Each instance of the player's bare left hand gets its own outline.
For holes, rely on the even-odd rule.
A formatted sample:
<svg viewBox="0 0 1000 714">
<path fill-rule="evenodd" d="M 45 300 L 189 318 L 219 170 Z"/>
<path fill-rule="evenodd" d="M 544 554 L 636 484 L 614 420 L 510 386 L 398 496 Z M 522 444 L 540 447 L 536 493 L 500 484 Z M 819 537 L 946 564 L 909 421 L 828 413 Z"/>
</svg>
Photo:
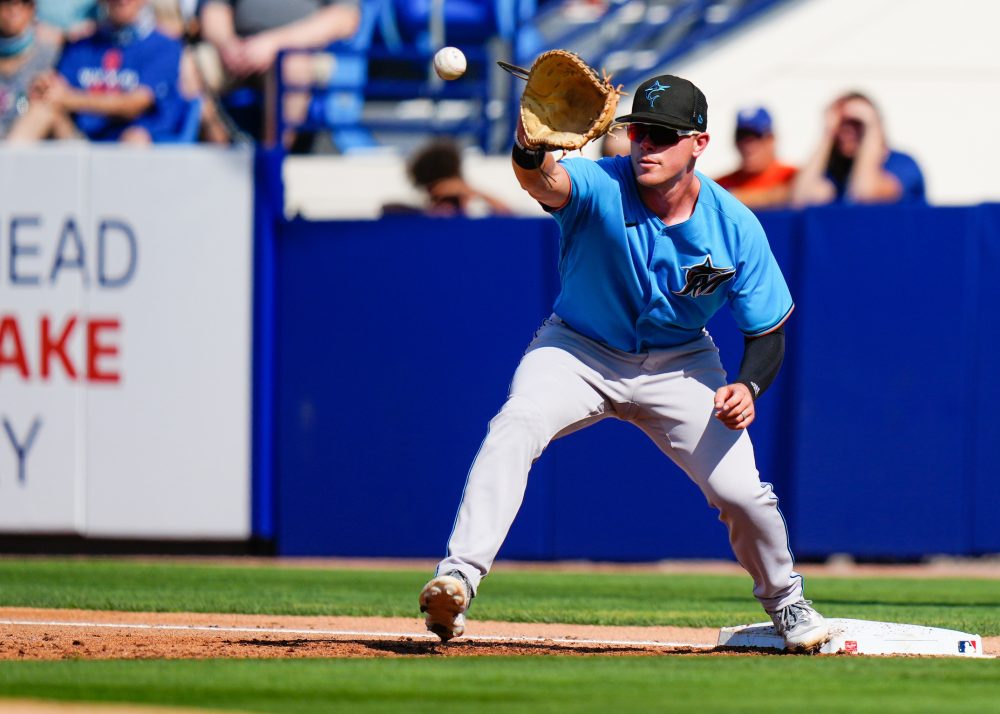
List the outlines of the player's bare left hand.
<svg viewBox="0 0 1000 714">
<path fill-rule="evenodd" d="M 749 388 L 740 382 L 721 387 L 716 391 L 714 403 L 715 411 L 715 417 L 721 421 L 727 428 L 734 430 L 746 429 L 753 421 L 755 417 L 754 403 Z"/>
</svg>

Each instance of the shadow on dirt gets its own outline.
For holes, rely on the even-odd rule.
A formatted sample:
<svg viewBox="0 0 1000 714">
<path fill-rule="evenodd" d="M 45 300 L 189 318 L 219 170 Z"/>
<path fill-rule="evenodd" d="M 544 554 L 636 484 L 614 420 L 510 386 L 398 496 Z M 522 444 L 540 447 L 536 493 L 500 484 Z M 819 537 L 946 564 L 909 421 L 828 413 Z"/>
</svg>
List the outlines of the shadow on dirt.
<svg viewBox="0 0 1000 714">
<path fill-rule="evenodd" d="M 720 651 L 697 647 L 669 647 L 544 641 L 528 642 L 487 641 L 466 639 L 444 643 L 430 640 L 373 638 L 303 638 L 289 639 L 246 639 L 232 642 L 242 647 L 281 648 L 292 650 L 303 650 L 297 653 L 309 656 L 350 656 L 417 657 L 472 656 L 643 656 L 724 654 Z M 731 655 L 737 652 L 724 652 Z"/>
</svg>

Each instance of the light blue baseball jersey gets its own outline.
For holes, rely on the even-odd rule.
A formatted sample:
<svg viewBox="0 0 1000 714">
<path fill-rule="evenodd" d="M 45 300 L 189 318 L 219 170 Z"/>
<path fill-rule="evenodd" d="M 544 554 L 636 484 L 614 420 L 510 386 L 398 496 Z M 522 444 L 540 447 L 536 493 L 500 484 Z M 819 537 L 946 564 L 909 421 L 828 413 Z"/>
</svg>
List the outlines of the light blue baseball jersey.
<svg viewBox="0 0 1000 714">
<path fill-rule="evenodd" d="M 645 207 L 639 195 L 628 155 L 594 161 L 584 158 L 564 159 L 561 163 L 572 179 L 571 195 L 566 205 L 552 212 L 561 229 L 559 270 L 562 285 L 553 310 L 570 326 L 585 335 L 620 350 L 633 353 L 683 344 L 699 337 L 708 321 L 727 301 L 739 328 L 748 336 L 762 335 L 780 326 L 795 306 L 760 223 L 751 211 L 713 181 L 699 172 L 701 189 L 693 215 L 680 225 L 668 226 Z"/>
</svg>

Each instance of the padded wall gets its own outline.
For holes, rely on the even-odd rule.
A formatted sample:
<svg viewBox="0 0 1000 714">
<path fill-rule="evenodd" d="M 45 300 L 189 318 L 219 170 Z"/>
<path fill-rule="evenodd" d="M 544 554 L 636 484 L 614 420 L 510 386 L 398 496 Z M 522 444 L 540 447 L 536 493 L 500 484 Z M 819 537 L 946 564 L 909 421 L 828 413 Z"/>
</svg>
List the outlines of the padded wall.
<svg viewBox="0 0 1000 714">
<path fill-rule="evenodd" d="M 556 225 L 549 219 L 435 219 L 410 217 L 351 223 L 292 222 L 281 226 L 277 242 L 276 315 L 275 538 L 281 554 L 441 556 L 468 469 L 491 417 L 502 404 L 516 363 L 556 295 Z M 991 414 L 999 389 L 993 376 L 1000 333 L 991 303 L 992 276 L 1000 265 L 1000 206 L 966 208 L 844 207 L 760 215 L 798 306 L 787 326 L 787 360 L 778 381 L 759 403 L 760 419 L 751 429 L 762 479 L 774 482 L 800 558 L 843 552 L 870 558 L 908 558 L 930 553 L 968 554 L 1000 550 L 1000 527 L 990 513 L 1000 494 L 992 453 L 1000 435 Z M 697 489 L 632 426 L 608 421 L 554 443 L 533 468 L 524 505 L 500 556 L 513 559 L 581 558 L 622 560 L 729 556 L 726 532 Z M 709 325 L 731 374 L 738 369 L 743 340 L 725 311 Z"/>
</svg>

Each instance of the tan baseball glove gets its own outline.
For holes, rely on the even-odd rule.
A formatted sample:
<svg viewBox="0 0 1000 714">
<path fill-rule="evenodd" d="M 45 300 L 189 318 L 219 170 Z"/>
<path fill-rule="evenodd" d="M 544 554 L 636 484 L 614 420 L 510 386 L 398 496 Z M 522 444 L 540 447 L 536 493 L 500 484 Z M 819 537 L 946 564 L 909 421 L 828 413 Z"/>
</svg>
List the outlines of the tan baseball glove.
<svg viewBox="0 0 1000 714">
<path fill-rule="evenodd" d="M 527 75 L 527 83 L 520 101 L 520 112 L 528 147 L 552 149 L 576 150 L 605 134 L 614 118 L 621 90 L 611 84 L 609 75 L 601 76 L 574 53 L 558 49 L 545 52 L 536 59 Z"/>
</svg>

